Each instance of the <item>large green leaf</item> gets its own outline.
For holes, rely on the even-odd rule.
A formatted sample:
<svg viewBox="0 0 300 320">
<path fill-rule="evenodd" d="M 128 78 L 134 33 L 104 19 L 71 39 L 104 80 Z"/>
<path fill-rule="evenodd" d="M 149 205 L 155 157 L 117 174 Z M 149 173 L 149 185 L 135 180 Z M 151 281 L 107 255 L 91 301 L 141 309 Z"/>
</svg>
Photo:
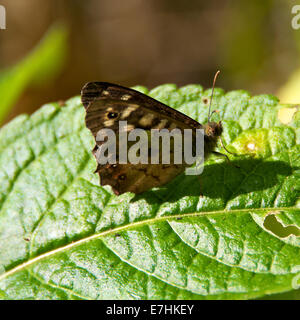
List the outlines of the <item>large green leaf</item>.
<svg viewBox="0 0 300 320">
<path fill-rule="evenodd" d="M 229 149 L 241 155 L 235 158 L 231 156 L 233 163 L 239 164 L 240 170 L 220 158 L 211 158 L 206 164 L 203 174 L 199 177 L 181 175 L 164 187 L 152 190 L 138 196 L 128 193 L 118 197 L 112 194 L 110 187 L 100 187 L 97 175 L 93 174 L 97 164 L 91 155 L 94 141 L 84 124 L 84 110 L 78 97 L 69 100 L 63 108 L 55 104 L 46 105 L 30 117 L 21 115 L 0 131 L 0 269 L 0 296 L 4 299 L 246 299 L 293 290 L 293 280 L 300 270 L 300 239 L 295 232 L 300 229 L 299 207 L 299 110 L 293 106 L 280 105 L 275 97 L 264 95 L 252 97 L 245 91 L 224 92 L 220 88 L 215 93 L 214 108 L 219 110 L 224 124 L 224 139 Z M 207 120 L 208 100 L 211 90 L 204 91 L 200 85 L 191 85 L 178 89 L 173 85 L 164 85 L 150 91 L 150 95 L 176 108 L 203 123 Z M 283 237 L 278 229 L 295 228 Z M 282 120 L 279 115 L 290 109 L 295 110 Z M 271 216 L 276 219 L 275 226 L 266 221 Z M 139 87 L 141 91 L 148 93 L 147 88 Z"/>
<path fill-rule="evenodd" d="M 0 104 L 0 125 L 3 120 L 20 95 L 30 84 L 40 82 L 47 80 L 47 81 L 57 75 L 58 71 L 60 71 L 65 60 L 67 49 L 67 32 L 65 27 L 59 25 L 55 25 L 48 32 L 45 37 L 29 55 L 15 66 L 5 70 L 0 73 L 0 93 L 1 97 Z"/>
</svg>

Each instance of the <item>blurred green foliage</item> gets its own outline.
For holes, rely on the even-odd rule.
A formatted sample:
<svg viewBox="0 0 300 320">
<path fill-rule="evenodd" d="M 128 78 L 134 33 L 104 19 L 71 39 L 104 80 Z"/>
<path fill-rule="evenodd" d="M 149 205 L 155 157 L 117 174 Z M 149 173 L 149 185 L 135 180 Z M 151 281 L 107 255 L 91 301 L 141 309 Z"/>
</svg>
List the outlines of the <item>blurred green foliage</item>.
<svg viewBox="0 0 300 320">
<path fill-rule="evenodd" d="M 291 24 L 293 16 L 292 11 L 293 6 L 297 4 L 294 0 L 269 0 L 263 1 L 257 0 L 249 1 L 231 2 L 223 23 L 227 27 L 220 30 L 220 42 L 219 61 L 228 77 L 225 81 L 229 91 L 233 87 L 237 88 L 244 87 L 257 93 L 266 92 L 278 95 L 280 99 L 283 103 L 299 103 L 300 99 L 300 30 L 294 30 Z"/>
<path fill-rule="evenodd" d="M 285 103 L 294 103 L 298 104 L 300 101 L 300 89 L 299 91 L 300 85 L 300 30 L 293 30 L 293 34 L 296 46 L 298 50 L 298 69 L 291 73 L 291 74 L 288 80 L 283 86 L 279 89 L 277 94 L 280 100 Z M 295 2 L 290 0 L 289 3 L 291 7 L 295 5 Z"/>
<path fill-rule="evenodd" d="M 300 100 L 300 89 L 299 91 L 300 85 L 300 68 L 292 74 L 290 78 L 285 85 L 280 88 L 278 92 L 278 96 L 281 101 L 285 103 L 297 104 Z"/>
<path fill-rule="evenodd" d="M 48 81 L 56 77 L 62 68 L 67 54 L 67 39 L 68 33 L 65 27 L 61 25 L 56 25 L 51 27 L 40 43 L 33 50 L 29 55 L 16 65 L 0 72 L 0 94 L 1 98 L 0 105 L 0 124 L 2 123 L 6 116 L 13 107 L 15 102 L 28 86 L 44 81 Z"/>
</svg>

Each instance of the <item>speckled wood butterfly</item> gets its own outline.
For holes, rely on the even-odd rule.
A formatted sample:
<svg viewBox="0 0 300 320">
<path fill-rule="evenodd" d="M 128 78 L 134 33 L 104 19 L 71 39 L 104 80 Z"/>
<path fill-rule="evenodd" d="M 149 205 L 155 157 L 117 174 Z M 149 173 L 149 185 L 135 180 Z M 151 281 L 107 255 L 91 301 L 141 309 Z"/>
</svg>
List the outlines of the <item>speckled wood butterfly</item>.
<svg viewBox="0 0 300 320">
<path fill-rule="evenodd" d="M 150 97 L 135 90 L 117 85 L 104 82 L 90 82 L 85 85 L 81 94 L 82 102 L 86 110 L 86 126 L 92 133 L 96 141 L 96 145 L 93 151 L 94 156 L 103 143 L 96 140 L 97 133 L 104 128 L 112 129 L 118 137 L 119 131 L 119 121 L 124 120 L 128 122 L 128 131 L 138 128 L 146 130 L 157 129 L 166 129 L 170 130 L 177 128 L 181 130 L 188 129 L 204 129 L 204 155 L 205 157 L 214 152 L 218 138 L 222 133 L 222 126 L 221 122 L 209 122 L 203 125 L 194 120 L 182 113 Z M 184 171 L 187 166 L 187 163 L 177 164 L 171 163 L 167 165 L 165 164 L 121 164 L 117 162 L 116 164 L 107 164 L 101 165 L 98 161 L 98 166 L 96 171 L 99 175 L 101 185 L 110 185 L 117 196 L 126 192 L 131 192 L 138 194 L 148 190 L 154 187 L 162 186 Z"/>
</svg>

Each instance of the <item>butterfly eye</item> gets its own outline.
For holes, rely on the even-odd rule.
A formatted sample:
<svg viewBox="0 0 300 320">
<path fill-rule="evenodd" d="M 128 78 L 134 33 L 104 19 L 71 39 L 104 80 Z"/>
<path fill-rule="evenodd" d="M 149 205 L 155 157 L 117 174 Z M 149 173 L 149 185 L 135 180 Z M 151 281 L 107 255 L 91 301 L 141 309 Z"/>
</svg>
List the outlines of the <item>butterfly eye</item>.
<svg viewBox="0 0 300 320">
<path fill-rule="evenodd" d="M 124 174 L 121 175 L 117 178 L 120 180 L 125 180 L 126 179 L 126 175 Z"/>
<path fill-rule="evenodd" d="M 109 112 L 107 115 L 108 118 L 110 119 L 114 119 L 118 117 L 118 113 L 114 112 Z"/>
</svg>

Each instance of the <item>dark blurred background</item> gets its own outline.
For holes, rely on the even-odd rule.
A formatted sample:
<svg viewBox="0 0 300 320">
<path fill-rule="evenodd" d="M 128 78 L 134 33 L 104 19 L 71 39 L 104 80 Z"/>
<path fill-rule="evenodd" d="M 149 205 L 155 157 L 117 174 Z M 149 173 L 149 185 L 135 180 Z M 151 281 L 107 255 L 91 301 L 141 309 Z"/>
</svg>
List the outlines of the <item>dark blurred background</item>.
<svg viewBox="0 0 300 320">
<path fill-rule="evenodd" d="M 4 69 L 15 64 L 26 56 L 39 41 L 53 23 L 60 21 L 68 26 L 69 34 L 68 40 L 69 48 L 67 57 L 59 73 L 50 81 L 36 81 L 23 92 L 14 104 L 13 109 L 5 116 L 5 122 L 20 113 L 31 113 L 46 102 L 65 99 L 79 94 L 84 83 L 92 80 L 107 81 L 129 86 L 140 84 L 150 88 L 165 83 L 174 83 L 180 86 L 191 83 L 199 83 L 206 87 L 211 87 L 213 75 L 219 68 L 222 72 L 217 84 L 226 90 L 245 89 L 253 94 L 266 93 L 276 94 L 280 88 L 287 82 L 290 76 L 299 66 L 300 58 L 299 31 L 294 31 L 291 26 L 291 9 L 298 1 L 278 0 L 241 0 L 237 1 L 225 0 L 198 1 L 194 0 L 125 0 L 1 0 L 7 11 L 7 30 L 0 30 L 0 69 Z"/>
</svg>

